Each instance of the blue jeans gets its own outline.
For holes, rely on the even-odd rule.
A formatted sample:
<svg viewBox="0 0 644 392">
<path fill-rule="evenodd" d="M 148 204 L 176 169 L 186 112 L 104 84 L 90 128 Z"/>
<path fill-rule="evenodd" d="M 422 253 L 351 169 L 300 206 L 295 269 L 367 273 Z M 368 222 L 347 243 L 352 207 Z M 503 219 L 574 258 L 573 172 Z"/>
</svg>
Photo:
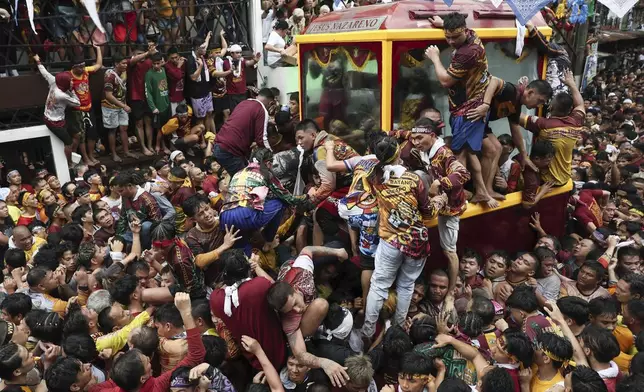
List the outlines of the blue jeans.
<svg viewBox="0 0 644 392">
<path fill-rule="evenodd" d="M 143 250 L 151 248 L 151 230 L 152 222 L 148 221 L 143 221 L 141 224 L 141 230 L 140 235 L 141 245 Z M 133 241 L 133 233 L 129 230 L 123 235 L 123 239 L 130 245 Z"/>
<path fill-rule="evenodd" d="M 229 174 L 232 178 L 234 174 L 244 169 L 247 165 L 246 159 L 234 155 L 224 149 L 219 145 L 215 144 L 214 148 L 213 155 L 217 161 Z"/>
<path fill-rule="evenodd" d="M 415 259 L 406 256 L 396 248 L 385 241 L 380 241 L 375 254 L 375 268 L 370 281 L 370 287 L 366 302 L 365 319 L 362 330 L 362 334 L 367 337 L 372 337 L 375 331 L 375 326 L 384 301 L 388 296 L 388 289 L 396 282 L 397 304 L 394 320 L 394 325 L 403 325 L 407 315 L 411 301 L 416 280 L 422 272 L 427 258 Z"/>
</svg>

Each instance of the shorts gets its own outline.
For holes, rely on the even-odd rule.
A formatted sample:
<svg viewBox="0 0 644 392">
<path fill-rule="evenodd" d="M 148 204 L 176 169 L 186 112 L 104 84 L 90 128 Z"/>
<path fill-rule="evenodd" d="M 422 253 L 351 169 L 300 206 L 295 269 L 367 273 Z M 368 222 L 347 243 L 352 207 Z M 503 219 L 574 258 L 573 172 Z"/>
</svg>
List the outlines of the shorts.
<svg viewBox="0 0 644 392">
<path fill-rule="evenodd" d="M 138 121 L 143 119 L 145 117 L 151 117 L 151 112 L 147 104 L 147 102 L 139 100 L 134 101 L 130 101 L 129 106 L 131 107 L 131 111 L 130 115 L 134 121 Z"/>
<path fill-rule="evenodd" d="M 226 110 L 230 110 L 230 99 L 228 95 L 224 95 L 221 97 L 213 97 L 213 104 L 214 112 L 216 113 L 220 113 Z"/>
<path fill-rule="evenodd" d="M 438 215 L 438 228 L 441 248 L 446 251 L 456 252 L 457 248 L 456 246 L 458 238 L 459 224 L 460 218 L 457 216 L 452 216 Z"/>
<path fill-rule="evenodd" d="M 108 130 L 113 130 L 119 127 L 127 127 L 129 124 L 129 117 L 127 112 L 123 109 L 119 108 L 119 109 L 104 107 L 102 107 L 102 113 L 103 127 Z"/>
<path fill-rule="evenodd" d="M 367 256 L 361 253 L 359 254 L 360 262 L 360 269 L 363 270 L 373 271 L 375 268 L 375 258 L 373 257 Z"/>
<path fill-rule="evenodd" d="M 58 13 L 58 17 L 50 19 L 51 27 L 56 38 L 65 38 L 73 32 L 79 29 L 81 24 L 81 20 L 75 7 L 65 6 L 55 6 Z"/>
<path fill-rule="evenodd" d="M 190 98 L 191 102 L 194 116 L 199 119 L 205 118 L 208 113 L 213 111 L 213 103 L 212 96 L 213 95 L 209 94 L 204 97 L 198 98 Z"/>
<path fill-rule="evenodd" d="M 72 145 L 73 139 L 68 131 L 67 127 L 68 129 L 67 123 L 57 126 L 54 125 L 45 121 L 47 128 L 63 142 L 66 147 Z"/>
<path fill-rule="evenodd" d="M 176 28 L 179 26 L 178 19 L 177 17 L 172 17 L 166 18 L 162 17 L 158 17 L 157 22 L 157 27 L 161 30 L 170 30 Z"/>
<path fill-rule="evenodd" d="M 123 15 L 125 23 L 118 23 L 114 24 L 113 31 L 114 42 L 122 43 L 127 41 L 132 42 L 136 42 L 138 33 L 136 20 L 137 18 L 136 12 L 128 12 Z"/>
<path fill-rule="evenodd" d="M 94 140 L 98 140 L 98 135 L 96 130 L 95 121 L 91 112 L 85 112 L 77 110 L 71 110 L 68 114 L 68 127 L 70 134 L 74 135 L 78 133 L 80 136 L 79 142 L 83 143 L 87 139 Z"/>
<path fill-rule="evenodd" d="M 452 115 L 450 118 L 450 124 L 452 132 L 452 138 L 451 149 L 456 152 L 461 150 L 466 147 L 469 147 L 473 152 L 477 152 L 481 151 L 483 139 L 486 127 L 487 119 L 474 122 L 468 121 L 465 116 L 456 116 Z"/>
<path fill-rule="evenodd" d="M 171 102 L 170 105 L 171 112 L 171 116 L 174 116 L 176 113 L 176 108 L 181 104 L 186 104 L 185 100 L 184 100 L 180 102 Z"/>
<path fill-rule="evenodd" d="M 243 94 L 228 94 L 229 98 L 229 102 L 231 113 L 237 105 L 247 99 L 247 94 L 245 93 Z"/>
</svg>

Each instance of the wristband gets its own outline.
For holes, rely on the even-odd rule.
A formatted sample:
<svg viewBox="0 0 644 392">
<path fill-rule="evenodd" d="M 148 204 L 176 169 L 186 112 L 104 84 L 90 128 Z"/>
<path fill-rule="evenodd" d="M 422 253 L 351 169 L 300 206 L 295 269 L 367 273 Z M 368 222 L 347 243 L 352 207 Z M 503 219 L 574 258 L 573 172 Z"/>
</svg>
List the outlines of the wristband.
<svg viewBox="0 0 644 392">
<path fill-rule="evenodd" d="M 491 106 L 490 103 L 485 102 L 481 103 L 484 104 L 488 106 L 488 107 Z"/>
</svg>

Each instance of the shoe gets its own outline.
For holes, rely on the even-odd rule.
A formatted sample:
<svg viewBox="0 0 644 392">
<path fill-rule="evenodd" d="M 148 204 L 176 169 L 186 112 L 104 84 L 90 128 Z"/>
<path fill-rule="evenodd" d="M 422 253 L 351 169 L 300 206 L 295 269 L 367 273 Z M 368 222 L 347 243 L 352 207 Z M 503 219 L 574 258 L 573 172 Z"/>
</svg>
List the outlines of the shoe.
<svg viewBox="0 0 644 392">
<path fill-rule="evenodd" d="M 17 70 L 13 69 L 10 70 L 10 75 L 16 77 L 14 76 L 19 76 L 19 74 Z"/>
<path fill-rule="evenodd" d="M 1 74 L 0 72 L 0 78 L 6 78 L 8 76 L 6 72 L 2 72 Z"/>
</svg>

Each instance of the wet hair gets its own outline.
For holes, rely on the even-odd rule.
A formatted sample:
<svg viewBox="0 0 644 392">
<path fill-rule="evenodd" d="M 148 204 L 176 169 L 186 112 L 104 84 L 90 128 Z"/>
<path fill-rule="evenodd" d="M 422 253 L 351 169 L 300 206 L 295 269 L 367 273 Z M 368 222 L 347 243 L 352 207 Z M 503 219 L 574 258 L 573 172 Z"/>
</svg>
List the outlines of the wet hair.
<svg viewBox="0 0 644 392">
<path fill-rule="evenodd" d="M 278 312 L 285 306 L 288 300 L 288 297 L 294 293 L 293 287 L 289 283 L 282 281 L 280 281 L 273 284 L 269 289 L 266 296 L 270 308 Z"/>
<path fill-rule="evenodd" d="M 179 328 L 184 326 L 183 320 L 180 312 L 174 303 L 167 303 L 162 305 L 157 308 L 154 314 L 154 321 L 162 324 L 169 323 L 173 326 Z"/>
<path fill-rule="evenodd" d="M 27 313 L 24 320 L 31 332 L 31 336 L 45 342 L 50 342 L 59 345 L 62 337 L 64 324 L 63 320 L 58 313 L 50 312 L 44 310 L 34 309 Z"/>
<path fill-rule="evenodd" d="M 539 307 L 537 299 L 535 292 L 533 287 L 528 286 L 520 286 L 516 287 L 506 302 L 506 306 L 516 309 L 522 310 L 529 313 L 536 311 Z"/>
<path fill-rule="evenodd" d="M 617 315 L 619 308 L 617 301 L 610 297 L 599 297 L 591 300 L 588 305 L 589 311 L 589 315 L 596 317 L 603 315 Z"/>
<path fill-rule="evenodd" d="M 571 373 L 571 381 L 572 391 L 577 392 L 606 392 L 608 391 L 603 379 L 599 375 L 597 372 L 588 366 L 579 365 L 575 367 Z"/>
<path fill-rule="evenodd" d="M 495 366 L 484 375 L 481 381 L 481 392 L 490 392 L 515 391 L 514 381 L 507 370 L 497 366 Z"/>
<path fill-rule="evenodd" d="M 259 171 L 262 176 L 267 183 L 269 183 L 272 176 L 270 169 L 265 162 L 269 162 L 269 165 L 272 165 L 273 153 L 269 149 L 261 147 L 257 149 L 251 154 L 250 161 L 252 162 L 256 161 L 259 166 Z"/>
<path fill-rule="evenodd" d="M 182 204 L 183 211 L 188 217 L 193 218 L 197 213 L 200 207 L 205 204 L 210 206 L 210 201 L 206 196 L 199 194 L 195 194 L 186 199 Z"/>
<path fill-rule="evenodd" d="M 551 111 L 552 115 L 565 116 L 569 114 L 573 108 L 573 101 L 572 97 L 569 93 L 565 92 L 559 92 L 552 100 L 551 107 Z"/>
<path fill-rule="evenodd" d="M 134 329 L 130 336 L 130 342 L 134 348 L 140 350 L 143 354 L 150 357 L 154 354 L 158 347 L 159 343 L 159 337 L 156 329 L 151 327 L 143 326 L 138 328 Z"/>
<path fill-rule="evenodd" d="M 544 96 L 548 102 L 552 98 L 553 92 L 552 88 L 548 82 L 544 80 L 537 79 L 530 82 L 526 87 L 526 89 L 533 89 L 540 95 Z"/>
<path fill-rule="evenodd" d="M 457 12 L 453 12 L 448 14 L 443 17 L 443 30 L 453 30 L 466 27 L 466 16 Z"/>
<path fill-rule="evenodd" d="M 429 315 L 424 315 L 414 319 L 410 328 L 409 335 L 414 345 L 429 342 L 434 340 L 436 335 L 437 335 L 437 331 L 434 318 L 433 320 Z"/>
<path fill-rule="evenodd" d="M 400 369 L 399 373 L 406 376 L 421 375 L 436 375 L 436 370 L 433 364 L 433 358 L 411 351 L 408 352 L 404 353 L 400 362 Z"/>
<path fill-rule="evenodd" d="M 383 351 L 387 359 L 386 362 L 386 372 L 390 374 L 398 373 L 402 358 L 405 353 L 412 350 L 413 346 L 411 339 L 407 334 L 400 326 L 396 325 L 388 329 L 385 333 L 383 340 Z"/>
<path fill-rule="evenodd" d="M 639 295 L 640 298 L 644 299 L 644 277 L 640 274 L 630 273 L 621 278 L 630 285 L 629 287 L 631 295 Z"/>
<path fill-rule="evenodd" d="M 248 277 L 250 272 L 250 265 L 242 249 L 231 249 L 222 253 L 219 260 L 223 261 L 224 266 L 223 275 L 223 283 L 227 285 L 231 285 Z"/>
<path fill-rule="evenodd" d="M 588 321 L 589 317 L 589 305 L 587 301 L 581 298 L 574 296 L 566 296 L 568 297 L 563 297 L 557 300 L 557 305 L 563 315 L 573 320 L 577 326 L 581 326 L 585 325 Z"/>
<path fill-rule="evenodd" d="M 589 348 L 592 354 L 599 363 L 609 363 L 614 358 L 618 356 L 620 352 L 620 347 L 618 341 L 611 331 L 594 325 L 587 325 L 578 338 L 582 340 L 585 348 Z"/>
<path fill-rule="evenodd" d="M 26 266 L 26 256 L 24 251 L 20 249 L 15 248 L 11 248 L 6 250 L 5 255 L 5 264 L 13 268 L 18 268 Z"/>
<path fill-rule="evenodd" d="M 141 378 L 145 373 L 145 369 L 140 357 L 142 354 L 138 349 L 132 349 L 125 353 L 114 362 L 110 375 L 115 384 L 124 390 L 130 392 L 138 388 L 139 388 Z"/>
<path fill-rule="evenodd" d="M 503 332 L 503 336 L 505 340 L 506 346 L 505 348 L 508 353 L 516 357 L 525 369 L 532 366 L 534 350 L 530 338 L 524 332 L 514 329 L 508 329 Z"/>
<path fill-rule="evenodd" d="M 59 265 L 57 254 L 57 249 L 56 245 L 46 244 L 39 248 L 38 252 L 33 256 L 33 262 L 34 266 L 42 266 L 52 271 L 54 271 Z"/>
<path fill-rule="evenodd" d="M 10 343 L 0 346 L 0 377 L 4 380 L 11 380 L 15 378 L 13 372 L 18 369 L 22 366 L 22 360 L 19 355 L 19 347 L 16 343 L 10 342 Z"/>
<path fill-rule="evenodd" d="M 542 158 L 553 157 L 555 154 L 555 150 L 553 145 L 550 141 L 544 140 L 536 140 L 533 144 L 530 154 L 530 158 Z"/>
<path fill-rule="evenodd" d="M 151 227 L 150 234 L 152 241 L 161 241 L 175 238 L 176 232 L 175 224 L 174 220 L 160 220 L 162 221 L 153 222 Z M 182 168 L 183 173 L 185 173 Z"/>
<path fill-rule="evenodd" d="M 78 359 L 84 363 L 91 363 L 98 358 L 98 354 L 95 342 L 89 334 L 73 334 L 66 337 L 63 341 L 62 347 L 67 357 L 73 357 Z"/>
<path fill-rule="evenodd" d="M 204 359 L 204 361 L 214 367 L 218 367 L 222 364 L 225 359 L 227 352 L 227 345 L 224 339 L 218 336 L 202 335 L 202 341 L 205 347 L 206 353 Z"/>
<path fill-rule="evenodd" d="M 89 324 L 86 318 L 82 313 L 80 305 L 75 303 L 69 305 L 68 311 L 64 318 L 63 336 L 68 336 L 74 334 L 90 334 Z"/>
<path fill-rule="evenodd" d="M 16 317 L 20 315 L 23 317 L 32 310 L 32 304 L 31 299 L 27 294 L 21 293 L 16 292 L 7 296 L 0 304 L 0 309 L 3 310 L 12 317 Z"/>
<path fill-rule="evenodd" d="M 61 230 L 61 239 L 68 242 L 72 244 L 75 253 L 77 253 L 79 245 L 80 245 L 84 237 L 84 232 L 82 227 L 77 224 L 71 223 L 63 226 Z"/>
<path fill-rule="evenodd" d="M 138 285 L 138 279 L 133 275 L 126 274 L 121 278 L 115 281 L 109 290 L 110 295 L 112 299 L 121 304 L 125 306 L 129 306 L 131 302 L 130 297 L 135 291 Z"/>
<path fill-rule="evenodd" d="M 495 313 L 495 309 L 493 304 L 491 300 L 487 298 L 480 296 L 476 296 L 472 299 L 471 312 L 479 316 L 484 327 L 485 326 L 489 325 L 494 321 Z"/>
<path fill-rule="evenodd" d="M 571 342 L 565 338 L 561 337 L 554 333 L 548 332 L 540 332 L 537 337 L 537 342 L 542 348 L 547 350 L 558 358 L 570 360 L 573 355 L 573 348 Z M 550 361 L 555 369 L 562 368 L 563 362 L 552 360 Z"/>
<path fill-rule="evenodd" d="M 458 326 L 460 331 L 467 336 L 473 339 L 482 334 L 484 325 L 482 320 L 480 316 L 471 311 L 469 311 L 460 316 L 459 319 Z"/>
<path fill-rule="evenodd" d="M 55 392 L 67 392 L 71 390 L 72 385 L 76 382 L 78 375 L 81 371 L 82 364 L 78 359 L 70 356 L 65 357 L 60 357 L 46 370 L 44 377 L 48 391 Z"/>
</svg>

